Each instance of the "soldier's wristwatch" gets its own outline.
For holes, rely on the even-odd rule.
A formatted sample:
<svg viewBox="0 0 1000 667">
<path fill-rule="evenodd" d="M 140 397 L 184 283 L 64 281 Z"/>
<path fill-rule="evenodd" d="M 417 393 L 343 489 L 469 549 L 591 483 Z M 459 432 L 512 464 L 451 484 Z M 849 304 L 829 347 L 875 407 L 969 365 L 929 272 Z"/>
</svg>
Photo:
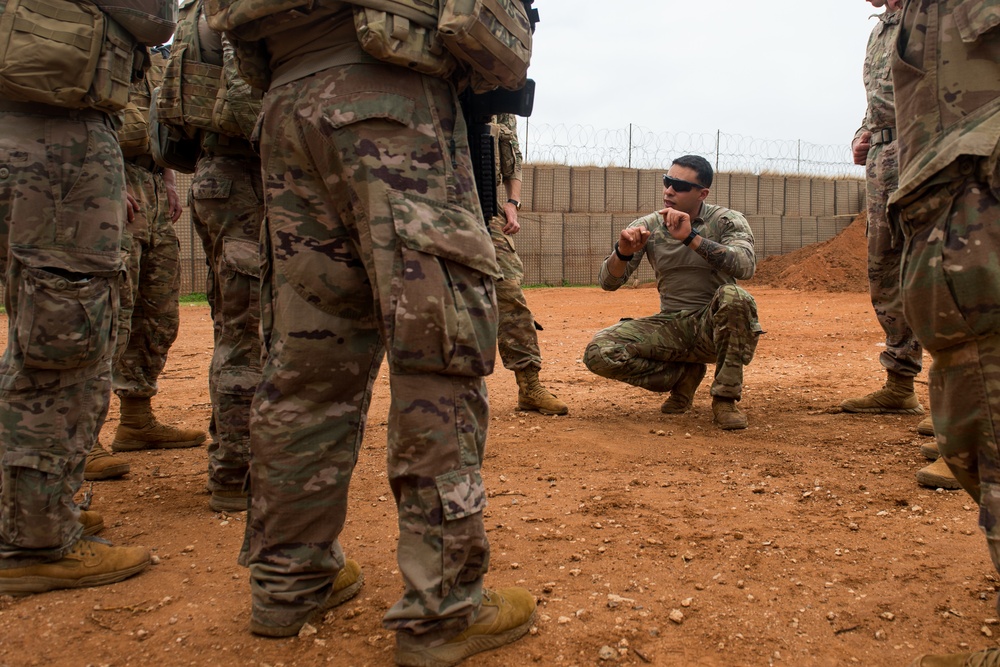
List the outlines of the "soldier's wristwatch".
<svg viewBox="0 0 1000 667">
<path fill-rule="evenodd" d="M 517 210 L 520 210 L 521 206 L 521 202 L 515 199 L 511 198 L 507 199 L 507 203 L 513 204 Z"/>
</svg>

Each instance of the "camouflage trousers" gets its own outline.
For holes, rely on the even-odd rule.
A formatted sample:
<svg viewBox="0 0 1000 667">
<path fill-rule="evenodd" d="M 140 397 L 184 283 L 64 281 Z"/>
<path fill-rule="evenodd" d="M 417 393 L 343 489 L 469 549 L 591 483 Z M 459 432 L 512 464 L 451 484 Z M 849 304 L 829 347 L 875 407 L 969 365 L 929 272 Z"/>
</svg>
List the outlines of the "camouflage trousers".
<svg viewBox="0 0 1000 667">
<path fill-rule="evenodd" d="M 345 560 L 338 539 L 345 523 L 349 485 L 361 445 L 373 384 L 383 359 L 387 356 L 391 394 L 387 440 L 388 480 L 399 511 L 397 558 L 405 587 L 403 595 L 386 613 L 384 625 L 426 643 L 459 633 L 477 613 L 490 550 L 482 519 L 486 498 L 481 472 L 489 414 L 484 376 L 494 369 L 497 319 L 493 281 L 500 275 L 477 201 L 464 124 L 453 87 L 444 81 L 390 65 L 349 65 L 330 69 L 269 91 L 264 99 L 261 150 L 267 205 L 262 303 L 265 363 L 251 413 L 250 508 L 242 562 L 249 565 L 255 621 L 285 626 L 324 603 Z"/>
<path fill-rule="evenodd" d="M 902 258 L 903 240 L 901 231 L 887 217 L 887 203 L 890 196 L 898 187 L 898 143 L 875 145 L 869 150 L 866 169 L 867 232 L 868 250 L 868 275 L 871 301 L 877 318 L 886 336 L 886 349 L 880 353 L 880 363 L 886 370 L 905 376 L 916 376 L 922 368 L 922 348 L 904 317 L 900 281 L 900 269 Z"/>
<path fill-rule="evenodd" d="M 726 284 L 720 287 L 709 304 L 700 310 L 662 313 L 642 318 L 626 320 L 598 332 L 585 349 L 584 362 L 590 370 L 598 375 L 657 392 L 665 392 L 672 389 L 689 363 L 713 363 L 716 367 L 710 395 L 739 400 L 742 394 L 743 369 L 753 358 L 761 330 L 753 297 L 740 287 Z"/>
<path fill-rule="evenodd" d="M 179 328 L 179 292 L 180 288 L 179 243 L 170 216 L 165 184 L 162 175 L 126 161 L 125 172 L 129 188 L 140 204 L 132 222 L 127 223 L 122 242 L 122 249 L 126 264 L 125 282 L 121 290 L 118 339 L 113 370 L 113 388 L 116 395 L 123 398 L 144 398 L 156 395 L 158 378 L 164 367 L 169 349 L 177 336 Z"/>
<path fill-rule="evenodd" d="M 503 278 L 496 283 L 496 296 L 499 315 L 498 334 L 498 351 L 504 367 L 510 371 L 541 370 L 541 356 L 533 316 L 527 305 L 521 285 L 523 278 L 523 265 L 517 253 L 511 238 L 502 231 L 506 221 L 503 216 L 494 216 L 490 222 L 489 228 L 497 259 Z"/>
<path fill-rule="evenodd" d="M 259 157 L 247 151 L 244 155 L 208 154 L 199 160 L 194 174 L 190 196 L 192 217 L 206 254 L 208 269 L 207 293 L 213 319 L 214 345 L 209 381 L 209 388 L 213 412 L 210 430 L 213 439 L 208 448 L 208 486 L 211 491 L 243 489 L 247 475 L 250 452 L 249 420 L 252 397 L 260 380 L 261 369 L 260 310 L 260 238 L 264 209 Z"/>
<path fill-rule="evenodd" d="M 115 130 L 106 115 L 91 111 L 65 112 L 65 116 L 0 112 L 0 267 L 5 285 L 5 307 L 9 318 L 5 353 L 0 361 L 0 568 L 60 559 L 79 538 L 82 530 L 74 497 L 82 484 L 85 458 L 102 427 L 108 408 L 122 261 L 119 248 L 125 219 L 125 178 Z"/>
<path fill-rule="evenodd" d="M 985 532 L 993 563 L 1000 572 L 1000 450 L 996 434 L 1000 433 L 1000 283 L 997 279 L 997 257 L 1000 252 L 1000 144 L 990 159 L 964 156 L 929 180 L 918 192 L 899 203 L 898 215 L 907 238 L 901 277 L 905 312 L 917 338 L 933 357 L 929 377 L 934 428 L 941 454 L 965 490 L 980 504 L 980 524 Z"/>
</svg>

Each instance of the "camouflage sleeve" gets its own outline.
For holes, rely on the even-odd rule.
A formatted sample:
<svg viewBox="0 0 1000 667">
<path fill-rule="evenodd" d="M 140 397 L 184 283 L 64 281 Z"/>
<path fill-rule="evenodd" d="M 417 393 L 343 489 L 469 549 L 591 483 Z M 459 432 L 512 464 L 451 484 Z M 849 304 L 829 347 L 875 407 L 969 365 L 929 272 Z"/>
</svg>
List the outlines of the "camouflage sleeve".
<svg viewBox="0 0 1000 667">
<path fill-rule="evenodd" d="M 499 129 L 498 146 L 500 154 L 501 170 L 502 181 L 515 180 L 522 180 L 522 155 L 517 134 L 516 116 L 512 114 L 500 114 L 495 117 L 495 121 Z"/>
<path fill-rule="evenodd" d="M 707 261 L 713 269 L 742 280 L 750 279 L 755 271 L 756 263 L 754 247 L 754 237 L 747 221 L 741 214 L 731 210 L 719 223 L 721 235 L 719 242 L 703 237 L 695 252 Z"/>
<path fill-rule="evenodd" d="M 602 289 L 606 291 L 614 291 L 627 282 L 630 277 L 638 268 L 645 254 L 645 248 L 635 252 L 632 259 L 627 263 L 625 271 L 621 278 L 612 275 L 608 267 L 614 254 L 614 248 L 603 262 L 600 268 L 598 282 Z M 646 226 L 643 218 L 630 223 L 629 227 Z"/>
</svg>

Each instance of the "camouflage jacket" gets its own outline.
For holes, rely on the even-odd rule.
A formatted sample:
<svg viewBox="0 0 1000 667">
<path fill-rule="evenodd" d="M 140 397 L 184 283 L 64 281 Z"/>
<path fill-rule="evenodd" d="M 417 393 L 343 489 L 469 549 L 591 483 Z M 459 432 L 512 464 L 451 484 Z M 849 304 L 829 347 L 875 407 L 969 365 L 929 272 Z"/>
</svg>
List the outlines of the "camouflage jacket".
<svg viewBox="0 0 1000 667">
<path fill-rule="evenodd" d="M 753 234 L 748 222 L 741 213 L 720 206 L 703 203 L 700 213 L 692 222 L 692 227 L 704 238 L 721 245 L 725 251 L 714 267 L 698 253 L 672 237 L 666 229 L 661 216 L 657 211 L 632 222 L 629 227 L 645 227 L 652 233 L 644 248 L 634 254 L 621 278 L 613 277 L 608 268 L 610 254 L 600 268 L 599 283 L 604 290 L 614 291 L 627 282 L 629 278 L 639 267 L 644 256 L 648 258 L 656 277 L 662 312 L 693 311 L 706 306 L 722 284 L 736 284 L 737 279 L 748 279 L 753 276 L 756 266 Z"/>
<path fill-rule="evenodd" d="M 498 148 L 499 174 L 498 182 L 502 183 L 511 180 L 522 180 L 522 155 L 517 134 L 516 116 L 512 114 L 500 114 L 493 117 L 492 122 L 496 127 L 498 132 Z"/>
<path fill-rule="evenodd" d="M 900 20 L 900 11 L 887 11 L 877 15 L 878 21 L 869 38 L 863 70 L 863 76 L 867 101 L 867 110 L 861 126 L 855 134 L 855 140 L 865 131 L 873 131 L 895 127 L 895 109 L 891 71 L 891 53 L 897 37 Z"/>
<path fill-rule="evenodd" d="M 900 186 L 889 202 L 898 202 L 962 155 L 989 156 L 1000 142 L 1000 0 L 909 0 L 903 7 L 898 43 L 891 61 L 897 114 L 897 138 L 900 149 Z"/>
</svg>

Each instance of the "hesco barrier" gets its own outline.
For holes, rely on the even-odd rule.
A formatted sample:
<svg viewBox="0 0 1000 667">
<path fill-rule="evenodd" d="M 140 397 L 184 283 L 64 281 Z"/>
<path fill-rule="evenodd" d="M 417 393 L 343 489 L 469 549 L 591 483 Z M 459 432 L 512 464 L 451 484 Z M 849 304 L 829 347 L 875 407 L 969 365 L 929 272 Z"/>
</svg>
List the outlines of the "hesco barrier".
<svg viewBox="0 0 1000 667">
<path fill-rule="evenodd" d="M 633 220 L 661 207 L 663 170 L 645 170 L 536 164 L 526 164 L 523 168 L 521 230 L 513 239 L 525 267 L 525 285 L 588 285 L 596 282 L 599 265 L 611 250 L 620 230 Z M 833 237 L 846 227 L 864 207 L 864 181 L 856 178 L 833 179 L 821 177 L 717 173 L 707 201 L 737 210 L 745 214 L 753 230 L 758 258 L 784 253 Z M 204 253 L 186 207 L 175 227 L 181 244 L 181 293 L 204 292 L 207 273 Z M 186 205 L 191 181 L 190 175 L 177 174 L 178 193 Z M 644 262 L 639 273 L 639 281 L 652 280 L 651 268 Z"/>
</svg>

